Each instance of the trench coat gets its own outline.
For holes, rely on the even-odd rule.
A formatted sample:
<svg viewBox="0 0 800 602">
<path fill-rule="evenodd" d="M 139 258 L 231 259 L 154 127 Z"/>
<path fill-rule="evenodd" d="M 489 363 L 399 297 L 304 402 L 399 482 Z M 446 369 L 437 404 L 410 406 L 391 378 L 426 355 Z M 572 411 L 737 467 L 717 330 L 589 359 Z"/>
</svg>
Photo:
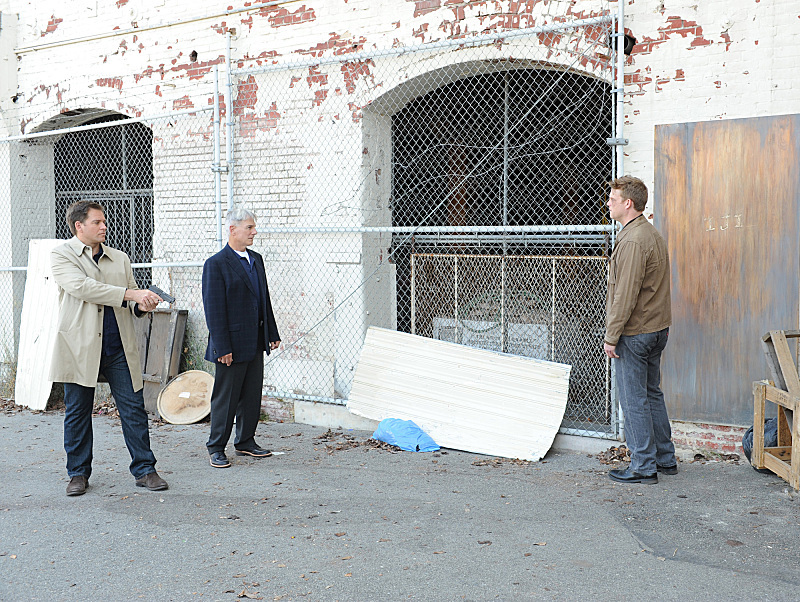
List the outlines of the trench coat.
<svg viewBox="0 0 800 602">
<path fill-rule="evenodd" d="M 74 237 L 51 251 L 52 272 L 59 291 L 59 315 L 50 371 L 50 381 L 77 384 L 88 387 L 95 387 L 97 383 L 102 350 L 104 306 L 113 307 L 130 373 L 134 392 L 144 388 L 138 346 L 133 322 L 134 302 L 122 304 L 126 289 L 137 289 L 129 258 L 125 253 L 101 244 L 103 254 L 96 265 L 90 248 Z"/>
</svg>

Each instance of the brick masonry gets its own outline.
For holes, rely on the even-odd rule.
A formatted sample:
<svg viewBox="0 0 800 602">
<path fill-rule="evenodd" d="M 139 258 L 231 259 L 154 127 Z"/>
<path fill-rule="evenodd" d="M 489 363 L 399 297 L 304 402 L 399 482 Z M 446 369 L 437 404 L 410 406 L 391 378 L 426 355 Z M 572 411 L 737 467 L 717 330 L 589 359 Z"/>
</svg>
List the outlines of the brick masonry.
<svg viewBox="0 0 800 602">
<path fill-rule="evenodd" d="M 742 459 L 746 459 L 741 444 L 743 434 L 749 427 L 736 426 L 703 422 L 687 422 L 671 420 L 673 442 L 676 447 L 676 451 L 680 457 L 684 459 L 691 458 L 695 453 L 728 454 L 738 454 Z"/>
</svg>

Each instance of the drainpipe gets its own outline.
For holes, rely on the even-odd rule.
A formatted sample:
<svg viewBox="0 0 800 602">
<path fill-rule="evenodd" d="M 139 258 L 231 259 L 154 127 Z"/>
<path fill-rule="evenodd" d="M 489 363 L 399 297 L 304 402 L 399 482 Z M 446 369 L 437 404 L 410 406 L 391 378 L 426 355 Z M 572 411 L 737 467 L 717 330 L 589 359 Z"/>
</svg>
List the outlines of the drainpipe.
<svg viewBox="0 0 800 602">
<path fill-rule="evenodd" d="M 624 4 L 625 0 L 618 0 L 616 50 L 617 67 L 616 72 L 616 130 L 615 134 L 616 140 L 616 176 L 620 177 L 625 174 L 624 167 L 624 145 L 628 142 L 624 140 L 624 76 L 625 58 L 624 49 L 625 45 L 624 28 Z"/>
<path fill-rule="evenodd" d="M 218 249 L 222 249 L 223 245 L 222 238 L 222 214 L 221 191 L 221 177 L 220 154 L 220 118 L 219 95 L 219 82 L 218 65 L 214 65 L 214 84 L 213 127 L 214 131 L 213 154 L 212 170 L 214 174 L 215 192 L 216 228 L 217 232 L 216 239 Z"/>
<path fill-rule="evenodd" d="M 234 109 L 232 99 L 231 53 L 231 35 L 229 30 L 226 34 L 226 71 L 227 83 L 225 87 L 226 121 L 226 154 L 227 176 L 227 188 L 228 210 L 235 208 L 234 189 L 234 167 L 233 144 L 234 120 Z"/>
</svg>

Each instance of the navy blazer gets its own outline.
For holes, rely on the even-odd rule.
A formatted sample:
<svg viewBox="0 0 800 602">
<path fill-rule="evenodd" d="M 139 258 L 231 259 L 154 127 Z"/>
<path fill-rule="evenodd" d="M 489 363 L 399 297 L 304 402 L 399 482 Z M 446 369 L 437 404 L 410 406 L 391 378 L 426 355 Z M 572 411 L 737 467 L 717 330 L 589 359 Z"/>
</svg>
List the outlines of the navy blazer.
<svg viewBox="0 0 800 602">
<path fill-rule="evenodd" d="M 219 357 L 232 353 L 234 362 L 249 362 L 256 356 L 258 343 L 259 297 L 244 266 L 241 258 L 227 243 L 224 248 L 205 261 L 202 278 L 202 294 L 209 337 L 205 360 L 216 363 Z M 262 310 L 264 318 L 263 331 L 267 354 L 269 354 L 269 343 L 280 339 L 271 304 L 262 255 L 247 249 L 255 268 L 263 302 Z"/>
</svg>

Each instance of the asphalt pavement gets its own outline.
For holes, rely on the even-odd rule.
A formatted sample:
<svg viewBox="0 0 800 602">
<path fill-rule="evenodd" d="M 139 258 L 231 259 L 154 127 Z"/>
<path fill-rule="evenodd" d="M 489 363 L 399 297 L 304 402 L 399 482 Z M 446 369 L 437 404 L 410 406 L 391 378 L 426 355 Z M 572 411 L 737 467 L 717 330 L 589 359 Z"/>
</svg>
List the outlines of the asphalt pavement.
<svg viewBox="0 0 800 602">
<path fill-rule="evenodd" d="M 231 469 L 212 469 L 205 448 L 209 424 L 183 426 L 153 424 L 151 436 L 160 474 L 169 481 L 170 490 L 154 493 L 135 487 L 118 420 L 107 416 L 95 417 L 94 471 L 85 496 L 67 498 L 62 435 L 63 412 L 6 411 L 0 415 L 0 597 L 3 601 L 106 600 L 356 600 L 795 600 L 800 599 L 800 500 L 778 476 L 758 474 L 747 465 L 728 461 L 681 461 L 677 476 L 660 476 L 658 485 L 627 485 L 610 482 L 606 466 L 594 454 L 554 451 L 539 463 L 518 462 L 451 450 L 434 453 L 397 453 L 369 442 L 369 431 L 337 431 L 291 423 L 261 423 L 257 443 L 280 453 L 265 459 L 234 457 L 230 446 Z"/>
</svg>

